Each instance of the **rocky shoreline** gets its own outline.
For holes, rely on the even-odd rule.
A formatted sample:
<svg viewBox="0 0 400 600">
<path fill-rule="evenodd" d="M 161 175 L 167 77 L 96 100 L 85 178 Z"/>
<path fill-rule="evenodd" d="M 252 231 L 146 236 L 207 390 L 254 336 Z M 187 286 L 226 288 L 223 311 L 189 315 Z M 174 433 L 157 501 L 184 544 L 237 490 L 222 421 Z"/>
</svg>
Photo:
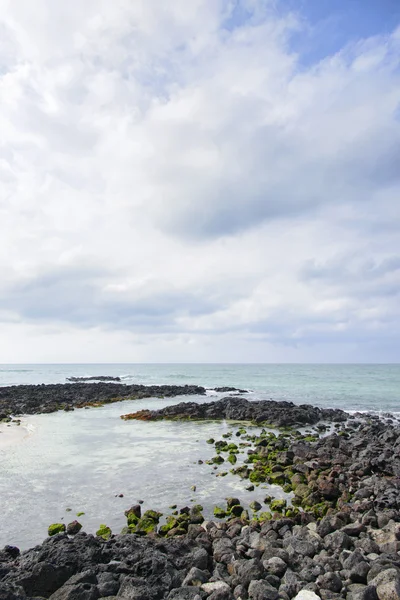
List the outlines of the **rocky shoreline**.
<svg viewBox="0 0 400 600">
<path fill-rule="evenodd" d="M 118 383 L 101 382 L 97 383 L 74 383 L 58 384 L 24 385 L 0 387 L 0 421 L 17 415 L 28 414 L 50 413 L 60 410 L 71 410 L 79 408 L 101 405 L 128 399 L 140 399 L 154 397 L 172 397 L 185 395 L 205 395 L 206 391 L 204 387 L 193 385 L 176 386 L 172 385 L 149 386 L 141 385 L 127 385 Z"/>
<path fill-rule="evenodd" d="M 6 546 L 0 553 L 0 600 L 47 598 L 54 600 L 96 600 L 101 597 L 135 600 L 248 600 L 318 600 L 398 600 L 400 596 L 400 430 L 395 422 L 383 421 L 371 415 L 351 417 L 342 411 L 327 411 L 306 405 L 300 407 L 286 403 L 251 403 L 244 399 L 230 397 L 207 404 L 182 403 L 159 411 L 146 411 L 145 420 L 172 419 L 231 419 L 238 422 L 219 440 L 206 440 L 215 447 L 215 457 L 208 462 L 211 470 L 221 475 L 226 468 L 249 483 L 247 490 L 268 483 L 290 492 L 291 501 L 265 497 L 265 510 L 260 503 L 252 502 L 251 511 L 242 509 L 240 498 L 227 498 L 222 506 L 215 508 L 213 520 L 205 521 L 199 505 L 176 509 L 159 525 L 161 514 L 149 509 L 143 515 L 139 504 L 126 509 L 127 526 L 115 536 L 106 525 L 101 525 L 96 535 L 83 533 L 76 522 L 63 526 L 53 525 L 44 543 L 21 554 L 17 548 Z M 264 429 L 254 434 L 247 421 L 281 424 L 284 428 L 279 433 Z M 296 431 L 299 425 L 313 425 L 309 431 Z"/>
</svg>

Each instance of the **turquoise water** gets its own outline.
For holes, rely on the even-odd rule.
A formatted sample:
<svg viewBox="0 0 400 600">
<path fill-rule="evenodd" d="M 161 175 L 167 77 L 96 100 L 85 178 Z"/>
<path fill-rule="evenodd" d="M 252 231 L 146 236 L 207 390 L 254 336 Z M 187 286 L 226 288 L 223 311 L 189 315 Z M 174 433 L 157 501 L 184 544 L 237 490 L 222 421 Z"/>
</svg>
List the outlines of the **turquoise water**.
<svg viewBox="0 0 400 600">
<path fill-rule="evenodd" d="M 64 383 L 69 376 L 109 375 L 122 377 L 125 383 L 156 384 L 198 384 L 209 388 L 229 385 L 254 391 L 253 397 L 268 398 L 340 408 L 347 410 L 400 411 L 400 365 L 342 365 L 252 364 L 241 365 L 235 364 L 105 364 L 69 365 L 0 365 L 0 386 L 24 383 Z"/>
</svg>

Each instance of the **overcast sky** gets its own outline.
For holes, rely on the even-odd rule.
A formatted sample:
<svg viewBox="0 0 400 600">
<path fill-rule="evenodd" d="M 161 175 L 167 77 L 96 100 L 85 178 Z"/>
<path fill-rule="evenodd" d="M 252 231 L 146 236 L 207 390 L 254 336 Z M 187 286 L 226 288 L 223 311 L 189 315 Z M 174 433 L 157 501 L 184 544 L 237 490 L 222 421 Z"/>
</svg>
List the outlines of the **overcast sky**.
<svg viewBox="0 0 400 600">
<path fill-rule="evenodd" d="M 400 355 L 400 2 L 394 0 L 37 0 L 0 0 L 0 362 L 398 362 Z"/>
</svg>

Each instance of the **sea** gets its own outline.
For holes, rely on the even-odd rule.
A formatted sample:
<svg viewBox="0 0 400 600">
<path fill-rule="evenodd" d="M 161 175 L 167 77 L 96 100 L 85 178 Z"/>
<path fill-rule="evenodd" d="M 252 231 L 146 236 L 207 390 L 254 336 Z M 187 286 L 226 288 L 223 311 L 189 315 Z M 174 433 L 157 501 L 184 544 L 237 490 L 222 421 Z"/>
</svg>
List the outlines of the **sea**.
<svg viewBox="0 0 400 600">
<path fill-rule="evenodd" d="M 143 510 L 154 509 L 170 515 L 174 504 L 180 507 L 202 504 L 206 518 L 212 518 L 215 505 L 223 508 L 226 496 L 239 497 L 246 508 L 254 499 L 262 503 L 266 495 L 289 498 L 279 486 L 261 485 L 251 492 L 245 490 L 249 483 L 231 474 L 225 462 L 216 469 L 205 462 L 215 454 L 213 446 L 206 443 L 208 438 L 221 439 L 222 435 L 231 433 L 234 440 L 238 425 L 219 421 L 203 423 L 123 421 L 120 415 L 146 408 L 158 408 L 184 401 L 185 397 L 174 399 L 151 398 L 142 400 L 128 400 L 96 408 L 29 416 L 23 416 L 21 426 L 0 424 L 0 545 L 11 544 L 25 549 L 44 541 L 49 523 L 79 521 L 86 532 L 94 534 L 101 523 L 108 524 L 116 534 L 125 526 L 124 510 L 143 500 Z M 269 399 L 343 409 L 353 413 L 373 412 L 382 415 L 390 413 L 400 416 L 400 364 L 378 365 L 216 364 L 42 364 L 38 365 L 0 365 L 0 386 L 27 384 L 66 383 L 69 377 L 113 376 L 128 384 L 198 384 L 208 389 L 206 396 L 190 396 L 189 401 L 208 402 L 227 395 L 214 391 L 216 387 L 231 386 L 247 390 L 245 396 L 250 400 Z M 249 432 L 257 432 L 258 428 L 248 427 Z M 238 462 L 246 458 L 245 452 Z"/>
</svg>

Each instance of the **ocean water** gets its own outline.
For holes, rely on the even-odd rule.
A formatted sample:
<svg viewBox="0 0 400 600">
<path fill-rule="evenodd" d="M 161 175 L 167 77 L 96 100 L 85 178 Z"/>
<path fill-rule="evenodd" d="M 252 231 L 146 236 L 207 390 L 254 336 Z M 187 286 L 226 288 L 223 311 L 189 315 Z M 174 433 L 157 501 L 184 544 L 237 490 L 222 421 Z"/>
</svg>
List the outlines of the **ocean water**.
<svg viewBox="0 0 400 600">
<path fill-rule="evenodd" d="M 345 410 L 400 412 L 400 364 L 358 365 L 243 364 L 72 364 L 58 365 L 0 365 L 0 386 L 24 384 L 57 383 L 64 383 L 69 376 L 89 376 L 104 375 L 119 376 L 124 383 L 155 384 L 198 384 L 209 388 L 225 386 L 233 386 L 253 391 L 254 397 L 314 404 L 319 406 L 341 408 Z"/>
<path fill-rule="evenodd" d="M 138 401 L 125 401 L 103 407 L 23 417 L 21 427 L 0 425 L 0 545 L 13 544 L 23 549 L 41 542 L 46 536 L 49 523 L 73 521 L 78 512 L 85 512 L 79 519 L 87 532 L 95 532 L 100 523 L 107 523 L 116 533 L 125 525 L 124 511 L 139 500 L 144 500 L 143 509 L 151 508 L 169 514 L 169 506 L 176 504 L 180 507 L 197 503 L 203 504 L 205 517 L 211 517 L 214 505 L 223 506 L 226 496 L 238 496 L 246 507 L 254 498 L 261 502 L 267 494 L 277 497 L 285 496 L 280 487 L 266 485 L 251 492 L 244 490 L 248 483 L 229 473 L 225 477 L 216 476 L 232 467 L 223 464 L 215 470 L 203 462 L 215 454 L 215 449 L 205 441 L 211 437 L 218 439 L 228 431 L 236 432 L 237 426 L 228 422 L 189 423 L 122 421 L 120 415 L 144 408 L 160 408 L 186 398 L 174 399 L 151 398 Z M 119 376 L 127 383 L 160 384 L 164 383 L 175 384 L 195 383 L 208 388 L 207 396 L 189 397 L 191 401 L 206 402 L 224 395 L 211 390 L 215 387 L 229 385 L 249 390 L 248 399 L 269 398 L 355 410 L 399 413 L 400 409 L 400 365 L 116 365 L 107 365 L 0 365 L 0 386 L 33 383 L 64 383 L 67 377 L 104 375 Z"/>
</svg>

